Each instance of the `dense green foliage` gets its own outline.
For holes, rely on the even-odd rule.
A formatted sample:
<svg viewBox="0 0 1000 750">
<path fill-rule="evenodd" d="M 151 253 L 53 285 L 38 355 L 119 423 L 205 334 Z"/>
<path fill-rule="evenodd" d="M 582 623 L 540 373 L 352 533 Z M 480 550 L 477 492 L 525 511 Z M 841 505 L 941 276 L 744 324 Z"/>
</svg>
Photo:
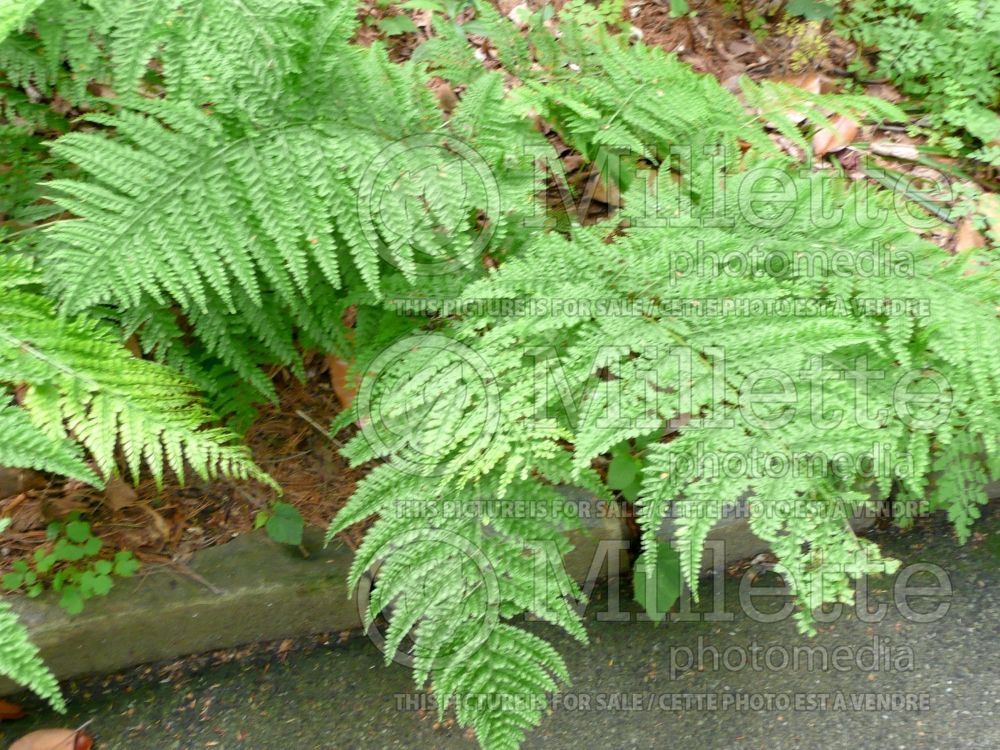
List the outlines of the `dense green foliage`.
<svg viewBox="0 0 1000 750">
<path fill-rule="evenodd" d="M 3 588 L 9 590 L 24 590 L 29 597 L 38 597 L 47 586 L 60 593 L 60 605 L 72 615 L 81 612 L 87 599 L 108 594 L 114 586 L 113 576 L 129 577 L 138 570 L 139 564 L 131 552 L 121 549 L 110 559 L 102 553 L 105 543 L 93 533 L 89 523 L 79 517 L 79 513 L 73 513 L 64 521 L 55 521 L 48 525 L 47 537 L 55 542 L 50 552 L 40 547 L 31 561 L 17 560 L 2 580 Z"/>
<path fill-rule="evenodd" d="M 245 425 L 257 399 L 276 396 L 265 366 L 286 366 L 302 376 L 305 349 L 355 355 L 363 378 L 357 400 L 334 426 L 362 425 L 344 451 L 356 465 L 376 461 L 329 533 L 377 514 L 356 557 L 350 581 L 376 576 L 367 618 L 392 608 L 385 655 L 405 653 L 421 686 L 427 682 L 488 749 L 514 748 L 543 714 L 546 694 L 570 677 L 558 652 L 519 621 L 540 618 L 585 641 L 577 605 L 584 595 L 561 565 L 579 520 L 557 487 L 576 484 L 611 502 L 615 490 L 640 505 L 645 570 L 656 570 L 656 533 L 666 513 L 680 517 L 676 553 L 694 591 L 704 538 L 727 504 L 751 497 L 753 530 L 771 543 L 798 598 L 800 627 L 809 632 L 814 607 L 851 596 L 851 580 L 895 565 L 847 525 L 851 510 L 890 496 L 945 510 L 964 539 L 998 463 L 1000 355 L 996 273 L 983 255 L 947 255 L 912 231 L 913 217 L 888 195 L 798 165 L 772 143 L 764 124 L 804 147 L 807 136 L 788 113 L 801 112 L 812 129 L 831 111 L 904 122 L 906 113 L 881 101 L 742 82 L 745 105 L 712 78 L 604 26 L 617 6 L 570 3 L 558 19 L 541 10 L 520 30 L 485 3 L 470 14 L 436 12 L 433 35 L 408 62 L 393 62 L 383 45 L 358 46 L 353 4 L 332 0 L 45 0 L 33 15 L 0 20 L 0 110 L 32 156 L 13 159 L 25 188 L 2 195 L 9 234 L 0 256 L 0 385 L 0 463 L 33 467 L 97 483 L 119 471 L 265 478 L 216 413 Z M 585 229 L 539 199 L 569 153 L 604 180 L 617 212 Z M 713 471 L 704 456 L 803 456 L 811 472 Z M 297 540 L 302 524 L 280 503 L 260 521 L 285 542 Z M 439 102 L 431 89 L 436 75 L 459 85 L 457 102 Z M 857 468 L 880 452 L 909 459 L 872 474 Z M 31 666 L 20 630 L 5 620 L 0 633 Z M 51 697 L 52 686 L 22 665 L 13 675 Z M 56 99 L 82 116 L 70 126 L 49 111 Z M 819 415 L 809 408 L 819 382 L 825 399 Z M 36 132 L 54 138 L 48 158 Z M 885 300 L 929 303 L 887 309 Z"/>
<path fill-rule="evenodd" d="M 963 137 L 978 146 L 972 157 L 1000 166 L 1000 116 L 996 113 L 1000 102 L 1000 4 L 986 0 L 853 0 L 838 21 L 847 32 L 865 47 L 876 51 L 874 75 L 892 80 L 904 95 L 913 97 L 926 106 L 928 125 L 951 137 L 944 142 L 959 151 L 963 147 Z"/>
</svg>

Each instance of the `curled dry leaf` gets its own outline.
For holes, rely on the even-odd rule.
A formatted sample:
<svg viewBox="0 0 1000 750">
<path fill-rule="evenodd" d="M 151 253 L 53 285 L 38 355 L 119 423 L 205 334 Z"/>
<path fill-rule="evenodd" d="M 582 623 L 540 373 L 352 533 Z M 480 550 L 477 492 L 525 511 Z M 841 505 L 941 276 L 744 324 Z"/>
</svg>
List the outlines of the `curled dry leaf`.
<svg viewBox="0 0 1000 750">
<path fill-rule="evenodd" d="M 93 739 L 86 732 L 68 729 L 47 729 L 29 733 L 12 744 L 8 750 L 90 750 L 93 746 Z"/>
<path fill-rule="evenodd" d="M 857 137 L 860 129 L 859 123 L 843 115 L 838 115 L 830 125 L 819 130 L 814 136 L 812 143 L 814 155 L 819 158 L 829 153 L 834 153 L 844 149 Z"/>
</svg>

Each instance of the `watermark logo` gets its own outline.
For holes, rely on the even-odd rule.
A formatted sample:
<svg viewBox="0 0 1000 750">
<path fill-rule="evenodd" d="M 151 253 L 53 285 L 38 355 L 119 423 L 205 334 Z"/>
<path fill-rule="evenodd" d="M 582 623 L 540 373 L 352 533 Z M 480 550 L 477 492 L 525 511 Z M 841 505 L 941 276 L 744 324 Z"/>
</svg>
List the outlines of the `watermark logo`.
<svg viewBox="0 0 1000 750">
<path fill-rule="evenodd" d="M 467 467 L 490 446 L 496 434 L 500 419 L 500 389 L 484 357 L 465 344 L 441 334 L 428 333 L 411 335 L 396 342 L 377 356 L 370 364 L 357 396 L 359 414 L 366 415 L 362 423 L 362 433 L 377 455 L 390 456 L 389 463 L 402 472 L 422 476 L 440 476 L 460 467 Z M 440 441 L 440 435 L 449 435 L 448 441 Z"/>
<path fill-rule="evenodd" d="M 411 136 L 391 143 L 371 161 L 361 178 L 357 199 L 358 216 L 364 239 L 387 262 L 412 277 L 448 274 L 478 262 L 479 256 L 489 244 L 496 229 L 495 219 L 501 212 L 500 193 L 494 172 L 473 148 L 451 136 L 429 133 Z"/>
</svg>

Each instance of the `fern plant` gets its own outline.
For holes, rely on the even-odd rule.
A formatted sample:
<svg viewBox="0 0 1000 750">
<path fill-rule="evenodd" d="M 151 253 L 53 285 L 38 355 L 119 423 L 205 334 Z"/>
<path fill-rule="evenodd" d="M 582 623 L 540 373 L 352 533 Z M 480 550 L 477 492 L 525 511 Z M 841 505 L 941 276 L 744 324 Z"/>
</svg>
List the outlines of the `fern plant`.
<svg viewBox="0 0 1000 750">
<path fill-rule="evenodd" d="M 7 427 L 0 434 L 0 462 L 58 472 L 96 484 L 116 472 L 118 450 L 136 480 L 144 463 L 159 483 L 167 467 L 182 478 L 188 467 L 204 478 L 221 474 L 271 481 L 253 463 L 248 449 L 237 442 L 234 434 L 220 427 L 202 427 L 216 418 L 200 404 L 191 382 L 161 365 L 136 358 L 122 346 L 114 328 L 86 315 L 61 320 L 49 299 L 38 292 L 41 276 L 28 259 L 18 255 L 0 256 L 0 287 L 4 291 L 0 306 L 0 384 L 21 388 L 20 406 L 5 405 L 0 416 Z M 97 474 L 83 463 L 80 447 L 85 448 L 96 467 Z"/>
<path fill-rule="evenodd" d="M 344 452 L 357 465 L 379 460 L 330 527 L 331 534 L 375 514 L 350 578 L 378 570 L 367 619 L 392 606 L 386 656 L 402 655 L 489 749 L 514 748 L 542 715 L 547 694 L 569 678 L 559 653 L 518 621 L 540 618 L 585 641 L 577 609 L 583 594 L 561 567 L 576 519 L 555 486 L 572 483 L 611 500 L 601 468 L 609 452 L 642 465 L 639 500 L 647 571 L 656 567 L 655 535 L 665 512 L 681 515 L 677 552 L 693 591 L 705 536 L 727 503 L 751 494 L 758 504 L 751 528 L 775 547 L 800 602 L 799 623 L 808 632 L 814 607 L 849 596 L 851 579 L 895 565 L 847 525 L 849 508 L 889 496 L 919 498 L 947 512 L 964 538 L 982 500 L 981 481 L 997 471 L 998 332 L 995 271 L 980 257 L 946 255 L 917 236 L 891 211 L 880 225 L 865 219 L 890 198 L 801 170 L 771 144 L 762 123 L 804 144 L 784 110 L 790 100 L 818 125 L 822 109 L 904 120 L 898 109 L 859 97 L 816 97 L 744 82 L 749 113 L 730 92 L 659 51 L 632 44 L 573 3 L 553 34 L 541 12 L 523 33 L 483 3 L 472 21 L 438 20 L 435 36 L 410 63 L 393 64 L 383 46 L 356 46 L 354 7 L 334 0 L 48 1 L 0 45 L 0 62 L 10 95 L 62 97 L 89 111 L 84 126 L 54 141 L 53 153 L 81 170 L 45 186 L 65 216 L 21 237 L 28 249 L 0 257 L 0 382 L 13 391 L 0 414 L 19 441 L 0 446 L 0 458 L 100 482 L 121 454 L 134 475 L 145 462 L 159 480 L 166 468 L 259 477 L 247 454 L 194 395 L 199 388 L 228 409 L 274 390 L 261 365 L 287 365 L 301 373 L 301 350 L 363 351 L 359 398 L 335 425 L 362 424 Z M 543 161 L 554 161 L 538 122 L 623 191 L 622 208 L 607 222 L 562 233 L 535 233 Z M 703 452 L 718 456 L 801 452 L 819 470 L 804 474 L 713 470 Z M 809 410 L 785 411 L 786 402 L 809 403 L 819 381 L 827 409 L 856 412 L 859 381 L 865 383 L 865 417 L 829 428 Z M 837 469 L 833 455 L 869 460 L 883 445 L 913 460 L 875 475 Z M 434 73 L 460 84 L 460 102 L 444 111 L 429 90 Z M 763 376 L 779 407 L 736 415 Z M 885 311 L 883 299 L 931 299 L 930 309 Z M 858 272 L 874 247 L 898 273 Z M 501 71 L 480 65 L 469 41 L 494 49 Z M 121 341 L 132 334 L 155 363 L 130 356 Z M 753 185 L 782 188 L 783 202 L 758 197 Z M 914 373 L 901 407 L 895 371 Z M 411 298 L 433 315 L 421 320 L 400 304 Z M 348 309 L 357 312 L 353 341 L 341 322 Z M 805 301 L 808 315 L 774 313 Z"/>
<path fill-rule="evenodd" d="M 436 321 L 431 332 L 408 333 L 369 361 L 355 406 L 333 428 L 357 421 L 362 428 L 343 451 L 355 465 L 381 459 L 330 527 L 330 535 L 371 515 L 378 516 L 358 553 L 350 580 L 377 570 L 368 619 L 392 604 L 386 651 L 390 660 L 408 633 L 418 685 L 429 680 L 443 712 L 450 701 L 486 748 L 514 748 L 538 719 L 545 694 L 564 673 L 559 656 L 515 624 L 522 615 L 547 621 L 582 639 L 576 614 L 566 604 L 580 595 L 558 565 L 567 543 L 555 532 L 574 525 L 553 486 L 571 482 L 607 498 L 607 490 L 594 468 L 606 454 L 635 452 L 643 472 L 638 494 L 646 570 L 656 569 L 657 534 L 665 513 L 679 519 L 676 546 L 686 580 L 695 593 L 704 540 L 729 503 L 751 496 L 753 531 L 772 545 L 801 606 L 795 618 L 810 633 L 814 608 L 853 597 L 852 580 L 897 566 L 848 524 L 855 509 L 888 497 L 926 497 L 928 506 L 946 509 L 963 540 L 984 499 L 983 480 L 996 470 L 1000 419 L 989 406 L 1000 398 L 996 271 L 967 272 L 984 258 L 951 257 L 913 233 L 888 196 L 825 174 L 804 175 L 766 143 L 762 122 L 793 133 L 781 114 L 791 92 L 745 83 L 745 92 L 761 114 L 747 116 L 730 95 L 665 56 L 601 35 L 583 40 L 595 53 L 576 57 L 582 70 L 541 68 L 547 85 L 524 84 L 510 94 L 527 114 L 543 113 L 564 139 L 591 158 L 609 147 L 639 169 L 614 220 L 568 233 L 538 234 L 488 278 L 471 283 L 453 302 L 458 313 Z M 757 455 L 803 459 L 812 471 L 718 470 L 725 457 Z M 826 106 L 901 118 L 899 110 L 848 97 L 828 101 L 798 93 L 801 109 Z M 762 379 L 798 405 L 790 414 L 772 398 L 763 413 L 740 411 Z M 441 53 L 446 75 L 460 48 L 456 37 L 425 50 L 427 60 Z M 668 153 L 693 141 L 720 158 L 667 159 Z M 873 473 L 858 469 L 881 452 L 907 458 Z M 783 189 L 781 205 L 754 199 L 753 186 Z M 702 113 L 697 134 L 675 124 L 677 113 Z M 885 300 L 930 300 L 930 307 L 885 308 Z M 536 53 L 519 38 L 511 54 L 514 62 Z M 887 260 L 878 270 L 864 270 L 872 253 Z M 812 410 L 818 382 L 823 390 L 819 415 Z M 491 22 L 475 30 L 498 39 Z M 834 456 L 849 457 L 852 469 L 839 468 Z M 519 512 L 495 512 L 506 501 Z"/>
<path fill-rule="evenodd" d="M 994 3 L 977 0 L 949 0 L 942 2 L 927 0 L 854 0 L 837 20 L 841 28 L 866 47 L 876 50 L 875 75 L 892 79 L 903 94 L 922 100 L 927 111 L 928 125 L 945 135 L 944 144 L 953 150 L 969 152 L 970 157 L 995 165 L 1000 164 L 1000 117 L 996 112 L 1000 99 L 1000 8 Z"/>
<path fill-rule="evenodd" d="M 854 534 L 849 523 L 854 509 L 890 495 L 922 497 L 931 482 L 930 505 L 946 509 L 963 540 L 985 497 L 986 455 L 995 463 L 1000 421 L 991 406 L 1000 396 L 995 271 L 965 277 L 963 259 L 950 259 L 899 223 L 867 228 L 850 221 L 819 229 L 807 219 L 779 228 L 749 226 L 744 218 L 724 213 L 719 204 L 713 217 L 734 220 L 727 228 L 587 228 L 569 238 L 549 234 L 463 295 L 471 310 L 496 309 L 516 300 L 540 316 L 468 313 L 434 334 L 405 338 L 391 356 L 371 363 L 372 379 L 358 397 L 362 430 L 345 449 L 352 461 L 387 460 L 368 475 L 330 530 L 335 532 L 373 513 L 379 517 L 357 555 L 352 581 L 379 560 L 388 573 L 368 616 L 399 596 L 407 603 L 390 621 L 390 647 L 412 626 L 418 683 L 429 674 L 443 706 L 452 697 L 486 747 L 514 747 L 538 714 L 463 713 L 468 702 L 538 704 L 547 685 L 538 672 L 560 664 L 525 653 L 506 618 L 526 612 L 579 634 L 562 600 L 575 589 L 559 577 L 539 595 L 539 571 L 549 570 L 560 548 L 551 520 L 560 506 L 553 485 L 564 481 L 594 487 L 593 461 L 613 448 L 664 433 L 644 451 L 640 504 L 646 564 L 655 566 L 656 535 L 667 512 L 680 519 L 677 546 L 687 583 L 696 591 L 704 539 L 729 504 L 751 492 L 756 499 L 750 527 L 776 551 L 802 608 L 795 615 L 804 631 L 811 631 L 811 611 L 826 602 L 853 600 L 852 578 L 895 569 L 873 543 Z M 898 278 L 764 270 L 778 259 L 790 270 L 804 253 L 814 262 L 867 252 L 873 242 L 886 242 L 893 254 L 914 259 L 914 274 Z M 773 413 L 748 419 L 728 413 L 759 377 L 785 379 L 798 405 L 792 419 Z M 713 471 L 726 457 L 804 455 L 813 472 Z M 900 405 L 898 372 L 942 374 L 948 386 L 923 394 L 920 414 Z M 677 273 L 672 258 L 740 257 L 753 247 L 743 272 L 732 266 L 715 275 Z M 873 476 L 837 470 L 832 457 L 847 456 L 858 466 L 880 453 L 911 458 Z M 930 314 L 885 315 L 863 311 L 886 298 L 933 299 Z M 471 582 L 447 576 L 468 554 L 460 544 L 434 544 L 442 530 L 470 545 L 487 561 L 475 568 Z M 457 622 L 484 621 L 498 617 L 485 642 L 463 652 Z M 823 380 L 823 412 L 850 416 L 831 425 L 816 425 L 811 407 L 815 376 Z M 744 313 L 807 300 L 817 304 L 813 312 L 791 317 Z M 481 510 L 498 497 L 528 509 L 513 521 Z M 497 571 L 495 602 L 478 601 L 467 592 L 487 587 L 483 570 Z M 549 313 L 562 301 L 605 303 L 609 313 L 595 313 L 598 304 Z M 468 655 L 485 648 L 495 655 L 468 672 Z M 682 312 L 692 300 L 718 312 Z M 462 655 L 463 662 L 430 659 L 442 652 Z M 836 203 L 849 209 L 859 196 L 850 192 Z M 866 382 L 863 404 L 854 381 Z M 428 591 L 412 602 L 416 586 Z M 808 196 L 797 210 L 808 215 Z M 715 461 L 698 464 L 705 452 Z"/>
<path fill-rule="evenodd" d="M 113 304 L 127 332 L 137 331 L 144 348 L 212 391 L 218 363 L 265 396 L 274 397 L 272 385 L 258 367 L 265 362 L 299 366 L 298 347 L 344 350 L 339 320 L 355 289 L 370 303 L 382 298 L 382 281 L 396 274 L 411 283 L 429 268 L 438 274 L 477 274 L 486 249 L 501 252 L 521 226 L 516 217 L 530 209 L 537 186 L 529 150 L 517 144 L 540 138 L 506 105 L 498 75 L 482 78 L 446 120 L 428 87 L 429 76 L 416 65 L 392 65 L 381 47 L 365 49 L 347 44 L 355 25 L 351 5 L 338 2 L 307 24 L 293 15 L 273 23 L 294 42 L 281 43 L 289 62 L 273 92 L 216 92 L 210 110 L 202 107 L 209 94 L 166 78 L 167 97 L 153 100 L 132 99 L 117 113 L 90 116 L 101 131 L 71 133 L 53 144 L 54 153 L 81 166 L 88 179 L 51 183 L 57 202 L 81 218 L 53 224 L 47 231 L 52 288 L 70 313 Z M 232 59 L 216 67 L 245 70 L 244 54 L 260 54 L 248 69 L 269 64 L 271 52 L 238 46 Z"/>
</svg>

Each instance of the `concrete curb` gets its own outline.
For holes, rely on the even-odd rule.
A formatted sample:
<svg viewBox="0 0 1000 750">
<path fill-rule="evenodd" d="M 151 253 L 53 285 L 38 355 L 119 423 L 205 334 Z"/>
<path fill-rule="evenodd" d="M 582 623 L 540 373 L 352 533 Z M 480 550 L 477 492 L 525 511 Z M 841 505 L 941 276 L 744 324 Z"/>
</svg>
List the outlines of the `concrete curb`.
<svg viewBox="0 0 1000 750">
<path fill-rule="evenodd" d="M 346 582 L 354 553 L 337 541 L 324 550 L 322 529 L 306 529 L 303 545 L 310 555 L 306 559 L 298 549 L 273 543 L 263 531 L 241 536 L 226 544 L 195 553 L 188 567 L 195 577 L 164 566 L 132 579 L 118 579 L 109 595 L 89 600 L 82 615 L 69 616 L 57 605 L 58 598 L 49 592 L 34 600 L 19 595 L 8 598 L 55 675 L 61 680 L 92 673 L 108 673 L 135 665 L 245 644 L 362 628 L 356 598 L 347 594 Z M 591 561 L 606 553 L 601 542 L 611 542 L 611 548 L 620 550 L 619 571 L 627 570 L 628 532 L 623 519 L 607 512 L 602 502 L 574 488 L 565 488 L 566 499 L 580 503 L 583 530 L 569 534 L 576 548 L 566 559 L 566 570 L 582 583 L 591 571 Z M 8 680 L 0 679 L 0 697 L 24 690 Z M 607 559 L 598 574 L 607 575 Z"/>
<path fill-rule="evenodd" d="M 274 543 L 261 531 L 239 537 L 227 544 L 197 552 L 189 565 L 194 577 L 169 568 L 156 569 L 133 580 L 119 580 L 108 596 L 90 600 L 81 616 L 67 616 L 50 592 L 35 600 L 20 596 L 8 597 L 53 672 L 62 680 L 90 673 L 110 673 L 130 666 L 250 643 L 361 628 L 357 602 L 346 590 L 346 579 L 354 554 L 339 542 L 323 549 L 321 529 L 306 529 L 304 545 L 310 557 L 305 558 L 299 550 Z M 565 560 L 566 569 L 579 583 L 628 570 L 628 553 L 632 537 L 624 518 L 585 491 L 574 488 L 562 488 L 568 500 L 579 503 L 583 530 L 569 534 L 576 548 Z M 767 551 L 768 545 L 752 533 L 738 501 L 731 506 L 737 511 L 722 518 L 709 535 L 709 542 L 722 540 L 726 565 Z M 0 696 L 20 692 L 23 688 L 0 678 Z M 674 519 L 666 519 L 659 535 L 664 542 L 673 538 Z M 859 530 L 870 526 L 874 518 L 862 515 L 853 525 Z M 1000 498 L 1000 482 L 987 487 L 990 498 Z M 711 571 L 713 552 L 707 552 L 703 572 Z M 617 555 L 617 568 L 607 565 Z"/>
</svg>

